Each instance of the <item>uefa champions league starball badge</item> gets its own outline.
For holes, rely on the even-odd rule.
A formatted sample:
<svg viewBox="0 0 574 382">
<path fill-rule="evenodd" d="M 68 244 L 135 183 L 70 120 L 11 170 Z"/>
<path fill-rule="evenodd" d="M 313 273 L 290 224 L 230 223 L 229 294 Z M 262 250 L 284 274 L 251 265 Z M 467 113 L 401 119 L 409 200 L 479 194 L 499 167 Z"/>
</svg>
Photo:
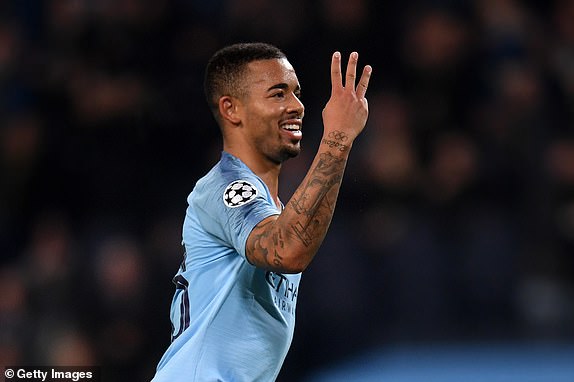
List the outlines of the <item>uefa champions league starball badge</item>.
<svg viewBox="0 0 574 382">
<path fill-rule="evenodd" d="M 258 192 L 254 185 L 249 182 L 245 180 L 237 180 L 228 185 L 225 190 L 223 196 L 223 200 L 225 205 L 231 208 L 235 208 L 246 204 L 255 199 L 258 193 Z"/>
</svg>

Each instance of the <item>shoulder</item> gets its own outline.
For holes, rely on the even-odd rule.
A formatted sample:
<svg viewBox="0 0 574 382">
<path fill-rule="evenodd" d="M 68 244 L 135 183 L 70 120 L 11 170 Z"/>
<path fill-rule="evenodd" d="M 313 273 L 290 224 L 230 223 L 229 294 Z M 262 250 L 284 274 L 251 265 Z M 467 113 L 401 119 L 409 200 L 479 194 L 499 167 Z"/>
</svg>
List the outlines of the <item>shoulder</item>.
<svg viewBox="0 0 574 382">
<path fill-rule="evenodd" d="M 220 162 L 215 166 L 202 178 L 197 183 L 188 199 L 189 203 L 198 204 L 203 207 L 213 203 L 230 208 L 236 208 L 248 204 L 261 197 L 267 200 L 267 189 L 263 182 L 246 166 L 242 162 L 236 158 L 224 153 Z"/>
</svg>

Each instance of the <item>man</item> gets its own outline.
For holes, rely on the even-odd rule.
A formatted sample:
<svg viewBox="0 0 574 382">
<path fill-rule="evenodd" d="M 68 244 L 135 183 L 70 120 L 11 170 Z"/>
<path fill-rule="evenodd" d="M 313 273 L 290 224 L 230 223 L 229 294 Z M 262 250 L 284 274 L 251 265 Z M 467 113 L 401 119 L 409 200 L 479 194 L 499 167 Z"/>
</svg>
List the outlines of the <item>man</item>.
<svg viewBox="0 0 574 382">
<path fill-rule="evenodd" d="M 343 80 L 340 52 L 333 53 L 331 65 L 332 95 L 323 111 L 324 133 L 319 149 L 306 176 L 285 207 L 278 198 L 278 179 L 282 163 L 300 152 L 304 107 L 300 100 L 300 85 L 293 68 L 283 53 L 274 46 L 260 43 L 230 45 L 216 53 L 207 65 L 205 81 L 206 96 L 223 135 L 223 151 L 221 159 L 206 176 L 199 180 L 190 195 L 183 228 L 184 261 L 174 279 L 176 290 L 171 306 L 172 342 L 159 363 L 154 381 L 272 381 L 276 379 L 291 343 L 295 319 L 295 309 L 301 273 L 310 263 L 324 238 L 333 214 L 347 159 L 354 139 L 364 128 L 369 113 L 365 95 L 372 69 L 366 65 L 356 86 L 357 52 L 351 53 Z"/>
</svg>

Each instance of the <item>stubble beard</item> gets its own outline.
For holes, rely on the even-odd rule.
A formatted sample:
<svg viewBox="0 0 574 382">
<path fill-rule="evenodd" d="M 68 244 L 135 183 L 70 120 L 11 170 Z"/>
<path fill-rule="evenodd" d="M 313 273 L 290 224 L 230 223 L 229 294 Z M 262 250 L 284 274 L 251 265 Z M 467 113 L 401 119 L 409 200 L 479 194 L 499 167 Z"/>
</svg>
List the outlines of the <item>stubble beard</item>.
<svg viewBox="0 0 574 382">
<path fill-rule="evenodd" d="M 267 156 L 271 161 L 279 165 L 289 159 L 297 157 L 301 153 L 301 148 L 300 143 L 289 145 L 283 145 L 275 154 Z"/>
</svg>

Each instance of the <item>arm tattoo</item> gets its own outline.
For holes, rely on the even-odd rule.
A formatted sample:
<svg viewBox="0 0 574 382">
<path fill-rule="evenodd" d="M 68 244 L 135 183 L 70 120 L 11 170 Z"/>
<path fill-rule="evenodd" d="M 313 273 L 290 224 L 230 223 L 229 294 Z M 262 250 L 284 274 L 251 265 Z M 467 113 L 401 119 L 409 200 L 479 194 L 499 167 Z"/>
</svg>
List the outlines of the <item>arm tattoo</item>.
<svg viewBox="0 0 574 382">
<path fill-rule="evenodd" d="M 292 199 L 292 205 L 298 214 L 304 214 L 308 216 L 313 216 L 316 212 L 323 199 L 327 193 L 333 186 L 341 181 L 344 167 L 346 161 L 335 158 L 330 152 L 320 154 L 320 159 L 313 171 L 310 179 L 305 185 L 300 196 Z M 312 195 L 316 188 L 318 188 L 318 195 Z"/>
<path fill-rule="evenodd" d="M 295 223 L 292 227 L 295 234 L 304 245 L 308 247 L 312 244 L 313 238 L 313 232 L 315 232 L 316 228 L 319 224 L 319 220 L 312 220 L 305 226 L 299 221 Z"/>
<path fill-rule="evenodd" d="M 320 232 L 326 230 L 333 213 L 338 187 L 336 187 L 336 192 L 329 198 L 329 192 L 336 186 L 340 185 L 346 161 L 338 158 L 327 152 L 321 154 L 317 164 L 310 174 L 310 178 L 304 186 L 300 193 L 296 194 L 290 203 L 293 208 L 298 215 L 303 215 L 306 217 L 298 220 L 292 227 L 293 232 L 305 246 L 309 247 Z"/>
<path fill-rule="evenodd" d="M 284 241 L 282 237 L 282 231 L 278 228 L 273 234 L 274 253 L 273 260 L 273 264 L 278 267 L 282 266 L 283 262 L 283 257 L 278 253 L 277 248 L 284 249 Z"/>
<path fill-rule="evenodd" d="M 343 132 L 337 131 L 329 132 L 328 139 L 323 138 L 321 142 L 327 145 L 331 148 L 336 148 L 341 151 L 344 151 L 349 149 L 349 147 L 342 142 L 345 142 L 348 138 L 348 136 Z"/>
<path fill-rule="evenodd" d="M 253 232 L 253 238 L 252 245 L 246 248 L 247 256 L 249 259 L 256 253 L 260 253 L 265 263 L 280 267 L 283 265 L 283 258 L 278 251 L 278 249 L 283 249 L 285 245 L 281 229 L 267 229 L 271 222 L 268 222 L 256 228 L 256 231 Z M 271 243 L 267 240 L 271 237 Z M 271 248 L 266 247 L 270 244 Z"/>
</svg>

